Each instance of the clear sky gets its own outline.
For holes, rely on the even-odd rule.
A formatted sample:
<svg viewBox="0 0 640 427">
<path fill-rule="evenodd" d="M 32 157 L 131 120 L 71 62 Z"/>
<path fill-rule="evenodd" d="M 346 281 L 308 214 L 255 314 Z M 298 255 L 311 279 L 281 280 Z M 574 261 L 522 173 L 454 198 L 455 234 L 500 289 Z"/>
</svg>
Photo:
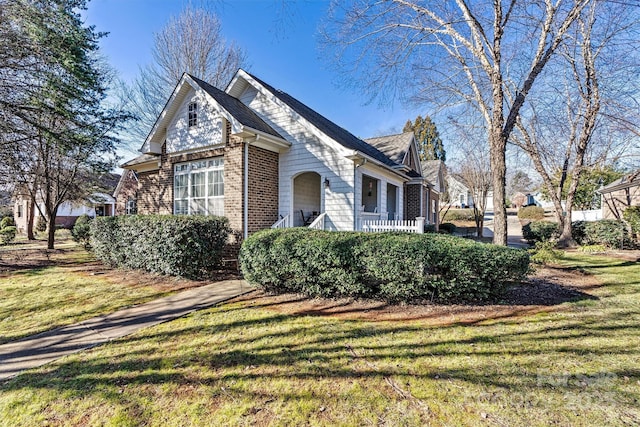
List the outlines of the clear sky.
<svg viewBox="0 0 640 427">
<path fill-rule="evenodd" d="M 247 51 L 250 65 L 248 70 L 275 87 L 285 91 L 354 134 L 363 138 L 401 131 L 406 120 L 415 118 L 419 112 L 413 109 L 406 109 L 398 104 L 381 109 L 377 103 L 366 105 L 367 98 L 355 92 L 342 90 L 335 84 L 337 76 L 321 56 L 317 41 L 318 27 L 327 14 L 329 2 L 325 0 L 313 0 L 288 2 L 283 0 L 221 0 L 208 3 L 221 19 L 223 35 L 229 40 L 234 40 Z M 96 30 L 110 33 L 101 42 L 101 50 L 120 74 L 121 78 L 128 82 L 136 76 L 139 68 L 149 62 L 154 33 L 160 30 L 172 15 L 177 15 L 188 2 L 187 0 L 91 0 L 85 15 L 87 24 L 96 25 Z"/>
</svg>

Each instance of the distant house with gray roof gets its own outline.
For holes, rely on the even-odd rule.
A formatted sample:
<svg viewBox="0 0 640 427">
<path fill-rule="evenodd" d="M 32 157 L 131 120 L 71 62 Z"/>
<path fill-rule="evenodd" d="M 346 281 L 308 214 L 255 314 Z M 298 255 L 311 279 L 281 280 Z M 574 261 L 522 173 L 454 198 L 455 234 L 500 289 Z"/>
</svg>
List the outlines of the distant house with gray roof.
<svg viewBox="0 0 640 427">
<path fill-rule="evenodd" d="M 640 170 L 636 170 L 609 184 L 598 190 L 598 192 L 601 196 L 601 206 L 603 219 L 621 219 L 624 211 L 631 206 L 640 206 Z"/>
</svg>

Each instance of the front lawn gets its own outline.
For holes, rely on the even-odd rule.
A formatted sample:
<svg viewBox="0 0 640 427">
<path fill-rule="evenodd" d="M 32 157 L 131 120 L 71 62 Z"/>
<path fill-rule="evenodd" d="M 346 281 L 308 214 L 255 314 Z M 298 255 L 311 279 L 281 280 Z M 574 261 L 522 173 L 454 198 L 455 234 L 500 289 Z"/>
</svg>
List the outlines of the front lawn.
<svg viewBox="0 0 640 427">
<path fill-rule="evenodd" d="M 193 314 L 23 374 L 0 385 L 0 425 L 247 425 L 533 425 L 636 425 L 640 423 L 640 264 L 586 255 L 568 255 L 562 263 L 581 274 L 595 274 L 603 283 L 590 291 L 596 298 L 562 303 L 551 311 L 482 320 L 466 325 L 455 323 L 435 326 L 431 319 L 395 321 L 348 320 L 314 314 L 287 314 L 270 298 L 243 299 Z"/>
<path fill-rule="evenodd" d="M 171 284 L 159 286 L 154 283 L 153 276 L 107 269 L 95 260 L 92 255 L 69 240 L 58 241 L 56 250 L 46 251 L 46 242 L 22 240 L 13 245 L 0 247 L 0 344 L 61 326 L 73 323 L 166 295 L 176 290 L 189 286 L 188 281 L 170 280 Z"/>
</svg>

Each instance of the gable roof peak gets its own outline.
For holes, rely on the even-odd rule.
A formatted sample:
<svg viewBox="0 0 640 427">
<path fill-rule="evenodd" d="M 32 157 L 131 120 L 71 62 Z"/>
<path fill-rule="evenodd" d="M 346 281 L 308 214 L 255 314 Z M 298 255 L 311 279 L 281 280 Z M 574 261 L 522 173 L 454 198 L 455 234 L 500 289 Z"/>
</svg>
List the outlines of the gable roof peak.
<svg viewBox="0 0 640 427">
<path fill-rule="evenodd" d="M 243 79 L 269 93 L 292 110 L 313 127 L 339 144 L 347 149 L 362 153 L 383 164 L 388 167 L 393 167 L 399 165 L 381 151 L 363 140 L 355 136 L 345 129 L 320 114 L 284 91 L 275 88 L 252 74 L 240 69 L 233 80 L 226 89 L 227 93 L 235 93 L 234 85 L 238 82 L 239 78 Z"/>
</svg>

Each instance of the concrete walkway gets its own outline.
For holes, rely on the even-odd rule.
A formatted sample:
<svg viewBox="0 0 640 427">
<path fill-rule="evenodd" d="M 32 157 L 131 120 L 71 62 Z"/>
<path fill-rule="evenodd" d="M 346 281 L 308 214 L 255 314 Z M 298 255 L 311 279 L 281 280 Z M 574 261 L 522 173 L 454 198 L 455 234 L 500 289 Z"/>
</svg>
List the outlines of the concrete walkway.
<svg viewBox="0 0 640 427">
<path fill-rule="evenodd" d="M 40 366 L 67 355 L 102 344 L 133 333 L 141 329 L 178 318 L 194 311 L 203 309 L 250 291 L 251 287 L 244 280 L 228 280 L 188 290 L 143 304 L 120 310 L 114 313 L 97 317 L 72 325 L 49 331 L 18 341 L 0 345 L 0 381 L 15 376 L 24 370 Z"/>
<path fill-rule="evenodd" d="M 509 247 L 520 248 L 529 248 L 530 246 L 524 238 L 522 234 L 522 227 L 517 216 L 513 215 L 507 215 L 507 243 Z M 485 215 L 485 226 L 483 229 L 483 235 L 486 237 L 493 237 L 493 228 L 494 224 L 493 219 L 493 213 L 490 212 Z"/>
</svg>

